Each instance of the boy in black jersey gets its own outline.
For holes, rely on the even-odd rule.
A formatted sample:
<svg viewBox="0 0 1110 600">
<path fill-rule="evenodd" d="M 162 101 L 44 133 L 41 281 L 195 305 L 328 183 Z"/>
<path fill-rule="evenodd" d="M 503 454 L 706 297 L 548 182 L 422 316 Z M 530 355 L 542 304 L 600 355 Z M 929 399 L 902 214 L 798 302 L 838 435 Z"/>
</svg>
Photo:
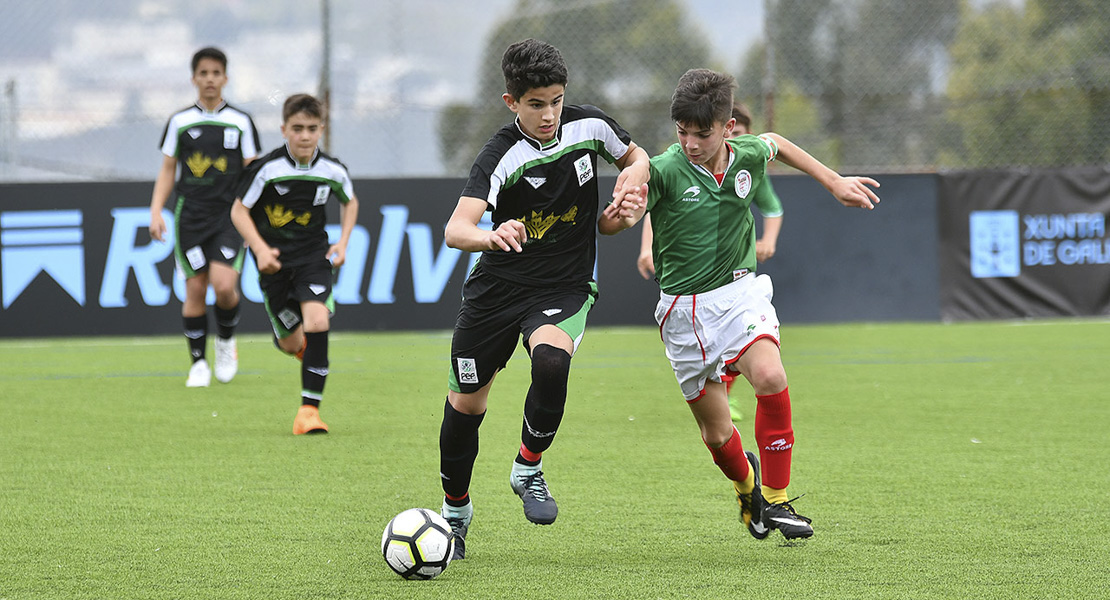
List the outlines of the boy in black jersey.
<svg viewBox="0 0 1110 600">
<path fill-rule="evenodd" d="M 231 209 L 231 219 L 249 246 L 256 260 L 264 302 L 280 350 L 301 359 L 302 403 L 294 422 L 293 434 L 326 433 L 329 429 L 318 414 L 328 370 L 328 335 L 334 304 L 332 293 L 333 269 L 343 265 L 350 235 L 357 219 L 358 204 L 348 172 L 344 165 L 319 150 L 318 143 L 323 130 L 324 105 L 313 96 L 298 93 L 284 102 L 282 132 L 286 143 L 252 164 L 240 184 L 239 194 Z M 326 230 L 326 203 L 333 195 L 340 203 L 341 234 L 338 242 L 329 245 Z"/>
<path fill-rule="evenodd" d="M 219 382 L 230 382 L 237 372 L 237 351 L 234 334 L 239 318 L 238 280 L 244 254 L 242 240 L 229 220 L 229 210 L 233 197 L 235 184 L 241 171 L 258 154 L 260 142 L 250 115 L 227 104 L 222 97 L 222 89 L 227 84 L 226 57 L 222 51 L 212 47 L 200 49 L 192 58 L 193 82 L 199 93 L 194 105 L 171 116 L 164 131 L 161 144 L 163 161 L 152 192 L 150 232 L 151 238 L 163 242 L 166 226 L 162 210 L 172 190 L 174 195 L 174 252 L 177 266 L 186 278 L 185 299 L 182 308 L 183 323 L 193 362 L 186 383 L 187 387 L 207 387 L 213 374 L 205 357 L 208 326 L 206 296 L 210 284 L 215 292 L 215 312 L 217 327 L 215 376 Z M 174 186 L 175 173 L 180 163 L 180 176 Z"/>
<path fill-rule="evenodd" d="M 594 275 L 596 231 L 615 232 L 617 219 L 628 218 L 620 204 L 602 214 L 598 209 L 597 156 L 622 169 L 612 195 L 623 198 L 648 180 L 648 156 L 613 119 L 594 106 L 563 105 L 568 70 L 558 50 L 546 43 L 530 39 L 511 45 L 503 55 L 502 68 L 507 87 L 502 99 L 517 118 L 494 134 L 479 154 L 444 234 L 450 247 L 483 254 L 466 281 L 452 341 L 449 388 L 440 435 L 441 476 L 445 497 L 441 511 L 456 535 L 455 559 L 464 558 L 464 540 L 473 512 L 468 489 L 478 448 L 478 434 L 494 375 L 506 365 L 520 339 L 531 358 L 532 383 L 525 398 L 521 442 L 510 476 L 511 487 L 523 500 L 525 517 L 537 524 L 551 524 L 558 512 L 543 477 L 541 455 L 551 444 L 563 415 L 571 357 L 583 336 L 587 313 L 598 295 Z M 492 232 L 477 226 L 486 211 L 492 212 Z"/>
</svg>

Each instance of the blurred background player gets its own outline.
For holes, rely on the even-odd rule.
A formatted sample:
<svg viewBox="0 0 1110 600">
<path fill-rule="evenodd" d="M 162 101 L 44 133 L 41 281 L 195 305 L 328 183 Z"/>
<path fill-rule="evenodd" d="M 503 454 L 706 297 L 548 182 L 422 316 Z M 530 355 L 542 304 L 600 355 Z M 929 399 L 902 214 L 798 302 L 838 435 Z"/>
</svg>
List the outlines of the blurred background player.
<svg viewBox="0 0 1110 600">
<path fill-rule="evenodd" d="M 301 360 L 301 405 L 294 421 L 293 434 L 326 433 L 329 427 L 319 417 L 319 408 L 328 372 L 328 337 L 334 304 L 332 293 L 333 269 L 344 265 L 349 238 L 357 219 L 358 205 L 348 171 L 344 165 L 319 150 L 318 143 L 323 131 L 324 106 L 318 99 L 305 93 L 288 97 L 283 106 L 281 131 L 286 143 L 251 165 L 246 171 L 231 211 L 232 220 L 252 251 L 258 267 L 260 285 L 278 349 Z M 338 241 L 330 246 L 326 230 L 326 204 L 333 195 L 340 203 L 341 234 Z"/>
<path fill-rule="evenodd" d="M 531 383 L 525 399 L 520 448 L 510 470 L 510 487 L 522 499 L 525 518 L 536 524 L 552 524 L 559 512 L 543 475 L 541 454 L 549 448 L 563 417 L 571 359 L 584 334 L 587 315 L 598 294 L 593 278 L 597 230 L 607 228 L 598 208 L 597 156 L 601 155 L 621 169 L 612 195 L 637 187 L 648 179 L 648 156 L 616 122 L 596 107 L 563 104 L 568 75 L 565 61 L 556 47 L 532 38 L 509 46 L 502 58 L 506 90 L 501 98 L 517 118 L 497 131 L 479 153 L 445 231 L 446 245 L 468 252 L 483 252 L 464 284 L 463 299 L 452 337 L 450 384 L 440 432 L 440 469 L 445 497 L 441 511 L 456 535 L 455 559 L 465 558 L 465 538 L 474 510 L 468 490 L 478 449 L 478 434 L 495 374 L 505 367 L 521 339 L 531 361 Z M 487 211 L 492 212 L 492 232 L 477 225 Z"/>
<path fill-rule="evenodd" d="M 726 139 L 726 131 L 732 127 L 733 77 L 706 69 L 692 69 L 681 76 L 671 101 L 671 119 L 676 125 L 678 142 L 651 160 L 651 183 L 640 188 L 654 217 L 653 257 L 661 292 L 655 315 L 677 381 L 715 463 L 733 484 L 743 520 L 752 536 L 762 540 L 775 528 L 787 539 L 812 537 L 811 520 L 796 513 L 787 495 L 794 442 L 790 396 L 779 350 L 779 323 L 772 301 L 773 289 L 769 275 L 756 275 L 754 220 L 750 210 L 752 195 L 766 176 L 766 164 L 776 159 L 813 177 L 843 205 L 871 209 L 879 199 L 868 186 L 879 186 L 873 178 L 841 176 L 786 139 L 774 133 Z M 725 374 L 744 376 L 752 386 L 757 402 L 754 429 L 759 455 L 743 449 L 739 433 L 729 416 Z"/>
<path fill-rule="evenodd" d="M 196 52 L 192 59 L 192 82 L 199 92 L 195 105 L 171 115 L 162 136 L 161 151 L 164 156 L 151 198 L 150 236 L 162 242 L 167 228 L 161 212 L 172 190 L 174 198 L 174 252 L 176 265 L 186 279 L 182 318 L 192 360 L 186 387 L 207 387 L 213 374 L 206 359 L 208 325 L 206 295 L 210 284 L 215 292 L 215 318 L 217 327 L 215 375 L 218 381 L 227 383 L 235 376 L 238 367 L 236 343 L 234 333 L 239 320 L 240 298 L 238 280 L 244 254 L 242 239 L 231 224 L 229 212 L 238 178 L 242 170 L 258 153 L 260 144 L 258 134 L 250 115 L 227 104 L 221 93 L 228 81 L 225 53 L 209 46 Z M 174 183 L 179 164 L 180 175 Z"/>
<path fill-rule="evenodd" d="M 756 241 L 756 258 L 761 264 L 774 256 L 782 224 L 784 211 L 780 200 L 774 190 L 769 175 L 752 193 L 754 197 L 752 204 L 758 208 L 762 217 L 762 234 Z M 637 268 L 644 279 L 654 279 L 655 270 L 651 252 L 653 235 L 649 213 L 643 219 L 640 253 L 637 262 Z M 732 109 L 733 126 L 729 128 L 726 123 L 725 135 L 727 139 L 751 134 L 752 117 L 747 107 L 741 103 L 736 103 Z M 739 400 L 729 395 L 729 406 L 732 420 L 737 423 L 743 419 Z M 735 377 L 725 375 L 727 388 L 730 393 Z"/>
</svg>

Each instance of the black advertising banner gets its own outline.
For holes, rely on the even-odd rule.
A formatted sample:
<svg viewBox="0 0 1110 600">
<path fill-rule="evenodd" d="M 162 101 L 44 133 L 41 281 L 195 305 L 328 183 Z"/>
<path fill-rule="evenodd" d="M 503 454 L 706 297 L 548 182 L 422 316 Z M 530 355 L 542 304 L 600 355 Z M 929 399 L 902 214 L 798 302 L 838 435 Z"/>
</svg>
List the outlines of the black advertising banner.
<svg viewBox="0 0 1110 600">
<path fill-rule="evenodd" d="M 162 244 L 148 237 L 150 182 L 26 184 L 0 185 L 0 337 L 173 334 L 181 331 L 180 311 L 185 281 L 175 272 L 171 238 Z M 336 307 L 335 330 L 411 330 L 452 329 L 459 306 L 462 282 L 476 256 L 445 247 L 442 230 L 455 206 L 464 180 L 442 179 L 355 180 L 354 187 L 360 202 L 359 218 L 349 243 L 346 263 L 337 273 L 334 288 Z M 637 275 L 633 262 L 598 269 L 602 298 L 591 313 L 591 324 L 650 324 L 657 288 Z M 241 331 L 269 332 L 253 258 L 245 260 L 241 286 L 243 302 Z M 599 239 L 599 255 L 634 256 L 639 240 L 639 231 Z M 338 235 L 338 205 L 329 202 L 329 234 Z M 172 213 L 166 209 L 167 237 L 172 236 Z M 612 189 L 613 178 L 603 179 L 601 189 Z"/>
<path fill-rule="evenodd" d="M 1094 167 L 1041 171 L 1020 170 L 952 172 L 939 177 L 940 234 L 941 238 L 941 311 L 943 320 L 1110 315 L 1110 241 L 1105 226 L 1110 209 L 1110 170 Z"/>
</svg>

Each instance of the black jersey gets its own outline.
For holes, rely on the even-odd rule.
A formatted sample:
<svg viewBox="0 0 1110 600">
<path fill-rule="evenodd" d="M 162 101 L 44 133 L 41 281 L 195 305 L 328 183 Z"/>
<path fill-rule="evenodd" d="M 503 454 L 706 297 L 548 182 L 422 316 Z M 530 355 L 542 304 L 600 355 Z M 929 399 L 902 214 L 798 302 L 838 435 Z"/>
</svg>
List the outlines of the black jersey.
<svg viewBox="0 0 1110 600">
<path fill-rule="evenodd" d="M 180 209 L 184 217 L 190 221 L 192 228 L 202 230 L 216 225 L 221 218 L 225 223 L 234 197 L 235 188 L 245 160 L 258 156 L 260 144 L 258 133 L 249 114 L 222 102 L 216 110 L 209 112 L 197 103 L 171 116 L 164 130 L 160 147 L 163 155 L 176 157 L 180 173 L 175 188 L 175 195 L 185 199 Z"/>
<path fill-rule="evenodd" d="M 262 238 L 271 246 L 280 250 L 279 259 L 284 267 L 307 264 L 324 259 L 329 246 L 326 230 L 326 202 L 333 195 L 345 205 L 353 195 L 353 186 L 346 167 L 335 159 L 318 150 L 308 165 L 299 165 L 284 145 L 252 163 L 248 167 L 240 184 L 238 196 L 247 208 Z"/>
<path fill-rule="evenodd" d="M 553 140 L 545 144 L 525 134 L 515 122 L 502 127 L 486 144 L 476 159 L 461 195 L 483 199 L 489 204 L 494 228 L 512 218 L 526 225 L 528 237 L 521 253 L 486 249 L 479 260 L 483 270 L 497 277 L 525 285 L 577 284 L 592 280 L 596 251 L 596 225 L 599 203 L 596 166 L 599 155 L 612 164 L 627 153 L 631 139 L 621 126 L 595 106 L 565 105 Z"/>
</svg>

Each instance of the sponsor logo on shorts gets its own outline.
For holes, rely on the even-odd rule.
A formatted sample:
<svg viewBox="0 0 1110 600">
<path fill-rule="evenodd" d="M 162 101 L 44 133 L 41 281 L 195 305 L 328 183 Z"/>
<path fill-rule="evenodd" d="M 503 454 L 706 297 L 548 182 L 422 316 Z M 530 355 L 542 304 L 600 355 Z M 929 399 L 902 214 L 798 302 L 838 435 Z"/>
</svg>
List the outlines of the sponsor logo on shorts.
<svg viewBox="0 0 1110 600">
<path fill-rule="evenodd" d="M 457 362 L 459 383 L 478 384 L 478 377 L 475 360 L 471 358 L 458 358 Z"/>
<path fill-rule="evenodd" d="M 225 246 L 221 246 L 220 249 L 221 254 L 223 255 L 225 259 L 230 259 L 235 257 L 237 253 L 236 250 Z"/>
<path fill-rule="evenodd" d="M 291 329 L 296 326 L 299 321 L 298 317 L 291 309 L 284 309 L 277 314 L 278 319 L 286 329 Z"/>
<path fill-rule="evenodd" d="M 318 295 L 322 294 L 328 288 L 324 285 L 316 284 L 309 284 L 309 289 L 313 294 Z"/>
<path fill-rule="evenodd" d="M 206 262 L 203 251 L 199 246 L 195 246 L 185 251 L 185 256 L 189 263 L 192 269 L 197 270 L 205 266 Z"/>
<path fill-rule="evenodd" d="M 764 447 L 765 450 L 772 451 L 783 451 L 791 449 L 793 444 L 789 442 L 787 442 L 785 438 L 780 438 L 775 440 L 768 445 Z"/>
<path fill-rule="evenodd" d="M 542 311 L 544 315 L 549 317 L 553 316 L 562 312 L 562 308 L 553 308 L 547 309 Z"/>
</svg>

